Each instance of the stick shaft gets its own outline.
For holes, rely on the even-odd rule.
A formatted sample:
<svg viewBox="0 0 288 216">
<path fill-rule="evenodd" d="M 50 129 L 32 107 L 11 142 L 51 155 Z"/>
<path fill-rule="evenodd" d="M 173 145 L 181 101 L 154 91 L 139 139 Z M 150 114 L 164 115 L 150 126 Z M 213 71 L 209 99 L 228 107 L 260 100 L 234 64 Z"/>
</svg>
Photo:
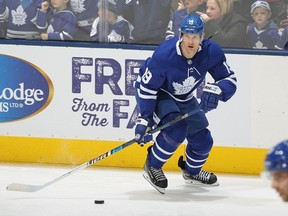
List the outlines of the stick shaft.
<svg viewBox="0 0 288 216">
<path fill-rule="evenodd" d="M 62 179 L 69 176 L 74 173 L 79 171 L 92 165 L 99 161 L 103 160 L 111 155 L 116 153 L 133 144 L 136 142 L 135 138 L 121 145 L 110 150 L 103 154 L 84 163 L 78 166 L 66 173 L 42 185 L 30 185 L 17 183 L 13 183 L 7 186 L 5 190 L 13 191 L 30 192 L 34 192 L 42 189 L 61 180 Z M 198 112 L 199 110 L 200 109 L 196 109 L 181 116 L 179 116 L 167 123 L 161 126 L 151 130 L 147 133 L 152 134 L 153 134 L 162 130 L 168 127 L 173 124 L 174 124 Z"/>
</svg>

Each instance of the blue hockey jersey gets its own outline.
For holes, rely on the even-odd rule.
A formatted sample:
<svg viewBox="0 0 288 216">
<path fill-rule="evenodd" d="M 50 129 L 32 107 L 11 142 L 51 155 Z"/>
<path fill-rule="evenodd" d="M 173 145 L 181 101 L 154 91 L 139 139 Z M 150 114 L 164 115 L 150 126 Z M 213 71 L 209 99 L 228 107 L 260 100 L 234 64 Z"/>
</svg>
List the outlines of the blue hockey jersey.
<svg viewBox="0 0 288 216">
<path fill-rule="evenodd" d="M 72 40 L 75 33 L 77 29 L 77 21 L 75 16 L 71 10 L 67 9 L 66 9 L 59 11 L 55 9 L 51 9 L 46 12 L 46 11 L 39 10 L 37 16 L 37 26 L 40 30 L 44 30 L 47 29 L 48 39 L 49 40 Z"/>
<path fill-rule="evenodd" d="M 247 36 L 248 46 L 249 48 L 258 49 L 279 49 L 281 46 L 281 37 L 277 25 L 271 20 L 264 28 L 259 30 L 255 25 L 255 23 L 250 24 L 247 28 Z"/>
<path fill-rule="evenodd" d="M 79 27 L 84 29 L 88 31 L 89 33 L 91 30 L 92 24 L 98 15 L 98 0 L 70 0 L 71 7 L 76 17 L 78 24 Z"/>
<path fill-rule="evenodd" d="M 147 119 L 151 119 L 155 108 L 157 96 L 160 92 L 168 95 L 178 102 L 183 103 L 193 98 L 193 92 L 205 78 L 207 72 L 209 72 L 215 81 L 222 90 L 222 95 L 221 100 L 226 101 L 232 97 L 236 90 L 236 79 L 233 72 L 226 62 L 226 58 L 220 46 L 215 42 L 208 40 L 204 40 L 199 50 L 192 59 L 188 59 L 183 56 L 180 49 L 180 41 L 177 36 L 162 43 L 155 51 L 152 57 L 147 59 L 140 69 L 139 75 L 135 85 L 136 90 L 139 97 L 138 103 L 141 116 Z"/>
<path fill-rule="evenodd" d="M 43 1 L 44 0 L 0 0 L 0 20 L 8 20 L 7 34 L 6 37 L 8 39 L 16 38 L 17 39 L 39 39 L 40 37 L 38 30 L 36 26 L 36 18 L 37 8 L 40 8 Z"/>
<path fill-rule="evenodd" d="M 108 42 L 131 42 L 133 38 L 131 33 L 133 29 L 133 26 L 126 20 L 121 16 L 117 16 L 117 18 L 113 24 L 108 24 L 108 33 L 107 38 L 108 36 Z M 91 41 L 99 41 L 99 16 L 94 22 L 92 26 L 91 34 L 90 35 Z"/>
</svg>

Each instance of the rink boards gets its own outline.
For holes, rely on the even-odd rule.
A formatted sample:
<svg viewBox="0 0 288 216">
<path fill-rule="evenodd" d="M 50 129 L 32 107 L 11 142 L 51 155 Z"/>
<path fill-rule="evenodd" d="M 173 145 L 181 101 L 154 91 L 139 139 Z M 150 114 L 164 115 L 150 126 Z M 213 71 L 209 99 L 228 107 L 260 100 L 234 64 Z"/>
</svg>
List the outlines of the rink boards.
<svg viewBox="0 0 288 216">
<path fill-rule="evenodd" d="M 43 163 L 60 164 L 80 164 L 92 159 L 133 138 L 134 134 L 134 123 L 138 113 L 135 104 L 133 84 L 137 77 L 139 68 L 145 59 L 151 55 L 153 50 L 113 48 L 109 47 L 75 47 L 1 44 L 0 61 L 2 82 L 0 84 L 0 161 L 7 162 Z M 288 108 L 287 73 L 288 55 L 263 55 L 226 53 L 228 64 L 234 70 L 238 80 L 238 89 L 234 97 L 226 103 L 220 103 L 218 109 L 206 115 L 210 123 L 209 129 L 213 132 L 214 144 L 210 157 L 205 166 L 211 171 L 229 173 L 258 174 L 263 170 L 263 161 L 268 148 L 287 137 Z M 100 166 L 129 167 L 142 168 L 146 155 L 146 150 L 136 145 L 132 145 L 126 149 L 97 163 Z M 178 170 L 177 164 L 178 157 L 184 154 L 185 144 L 179 147 L 176 153 L 166 165 L 165 169 Z M 199 98 L 201 87 L 195 92 L 195 97 Z M 208 82 L 211 77 L 207 76 Z"/>
<path fill-rule="evenodd" d="M 122 142 L 104 141 L 96 141 L 49 139 L 15 137 L 0 137 L 1 143 L 0 160 L 6 162 L 36 163 L 53 164 L 71 164 L 77 166 L 101 155 L 122 144 Z M 215 172 L 222 173 L 255 174 L 260 174 L 263 170 L 263 162 L 267 150 L 260 148 L 249 148 L 225 147 L 215 146 L 211 151 L 209 159 L 205 165 L 205 169 Z M 117 167 L 134 168 L 138 169 L 143 167 L 146 158 L 147 148 L 150 144 L 148 144 L 144 147 L 141 147 L 136 144 L 134 144 L 98 162 L 94 166 Z M 177 165 L 178 158 L 182 155 L 184 155 L 185 145 L 181 145 L 169 161 L 165 165 L 164 170 L 180 171 Z"/>
</svg>

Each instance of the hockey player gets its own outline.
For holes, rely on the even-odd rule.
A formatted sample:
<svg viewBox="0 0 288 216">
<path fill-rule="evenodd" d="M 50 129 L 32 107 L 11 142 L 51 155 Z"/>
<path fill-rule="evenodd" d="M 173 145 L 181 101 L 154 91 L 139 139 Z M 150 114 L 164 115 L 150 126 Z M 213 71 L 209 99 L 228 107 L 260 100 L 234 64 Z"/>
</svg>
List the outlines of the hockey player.
<svg viewBox="0 0 288 216">
<path fill-rule="evenodd" d="M 269 173 L 271 174 L 272 180 L 272 187 L 278 192 L 281 197 L 283 201 L 288 202 L 288 140 L 284 140 L 271 149 L 266 156 L 265 163 L 265 170 Z"/>
<path fill-rule="evenodd" d="M 7 39 L 39 39 L 40 35 L 38 30 L 36 26 L 36 20 L 37 8 L 40 8 L 43 0 L 15 0 L 11 1 L 7 0 L 0 0 L 0 21 L 7 21 L 8 23 L 7 31 L 6 36 Z"/>
<path fill-rule="evenodd" d="M 227 63 L 226 58 L 220 46 L 215 42 L 203 39 L 204 24 L 202 18 L 197 14 L 193 13 L 185 17 L 180 27 L 180 35 L 164 42 L 156 49 L 152 57 L 147 59 L 140 70 L 139 76 L 135 84 L 135 90 L 136 98 L 140 113 L 136 123 L 135 132 L 135 139 L 140 145 L 151 140 L 153 136 L 145 133 L 154 124 L 153 115 L 156 123 L 160 126 L 192 110 L 197 110 L 199 106 L 197 99 L 193 96 L 193 92 L 204 79 L 207 72 L 208 71 L 216 82 L 205 85 L 201 99 L 201 109 L 195 114 L 186 119 L 172 125 L 161 131 L 156 138 L 154 145 L 148 148 L 148 153 L 144 169 L 144 177 L 149 182 L 161 193 L 165 193 L 165 189 L 168 184 L 167 180 L 162 170 L 163 165 L 167 162 L 179 146 L 186 138 L 188 142 L 186 150 L 186 161 L 183 160 L 183 156 L 179 157 L 178 166 L 182 169 L 185 182 L 190 183 L 212 185 L 218 185 L 217 177 L 213 173 L 202 170 L 202 168 L 208 158 L 209 153 L 213 145 L 213 140 L 210 132 L 208 128 L 208 122 L 205 116 L 205 113 L 217 108 L 219 100 L 225 102 L 233 96 L 236 90 L 236 78 Z"/>
<path fill-rule="evenodd" d="M 69 0 L 54 0 L 51 2 L 52 8 L 49 8 L 49 2 L 47 1 L 43 2 L 41 6 L 41 10 L 38 11 L 37 16 L 37 27 L 41 30 L 46 30 L 47 32 L 41 34 L 41 40 L 72 40 L 77 28 L 77 21 L 75 16 L 70 9 L 70 4 Z"/>
</svg>

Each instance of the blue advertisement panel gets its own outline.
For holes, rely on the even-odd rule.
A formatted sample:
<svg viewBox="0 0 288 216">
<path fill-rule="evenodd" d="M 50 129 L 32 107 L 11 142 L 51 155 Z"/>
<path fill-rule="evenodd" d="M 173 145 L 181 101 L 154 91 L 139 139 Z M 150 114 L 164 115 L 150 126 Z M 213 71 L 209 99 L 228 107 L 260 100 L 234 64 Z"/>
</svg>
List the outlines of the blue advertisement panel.
<svg viewBox="0 0 288 216">
<path fill-rule="evenodd" d="M 53 85 L 50 79 L 44 71 L 40 68 L 30 62 L 24 60 L 13 56 L 0 55 L 0 75 L 1 79 L 0 84 L 0 123 L 14 121 L 25 119 L 37 114 L 47 107 L 51 101 L 53 96 Z"/>
</svg>

